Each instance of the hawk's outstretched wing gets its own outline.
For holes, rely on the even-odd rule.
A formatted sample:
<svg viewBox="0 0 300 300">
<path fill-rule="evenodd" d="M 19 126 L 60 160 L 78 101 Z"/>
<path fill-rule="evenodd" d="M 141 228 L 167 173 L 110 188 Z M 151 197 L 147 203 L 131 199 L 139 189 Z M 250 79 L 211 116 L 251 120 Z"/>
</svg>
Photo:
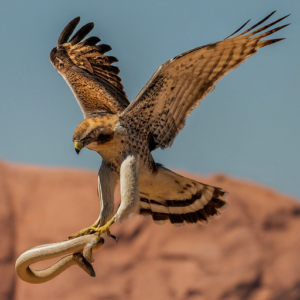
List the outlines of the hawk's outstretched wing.
<svg viewBox="0 0 300 300">
<path fill-rule="evenodd" d="M 67 82 L 74 94 L 85 116 L 86 117 L 95 113 L 100 112 L 121 113 L 129 104 L 129 103 L 119 76 L 118 75 L 120 71 L 118 67 L 110 65 L 118 61 L 115 57 L 105 55 L 105 53 L 111 50 L 111 46 L 104 44 L 96 45 L 101 39 L 93 36 L 83 40 L 94 27 L 94 23 L 88 23 L 76 32 L 68 42 L 68 40 L 75 29 L 81 18 L 77 17 L 66 26 L 58 38 L 57 45 L 51 52 L 50 57 L 50 61 Z"/>
<path fill-rule="evenodd" d="M 253 29 L 268 19 L 275 11 L 261 21 L 237 36 L 231 37 L 244 27 L 249 21 L 240 28 L 233 34 L 224 40 L 197 48 L 177 56 L 159 67 L 156 72 L 130 105 L 120 116 L 120 121 L 123 126 L 129 129 L 130 134 L 142 136 L 148 139 L 150 151 L 159 147 L 164 148 L 171 146 L 179 131 L 183 129 L 186 118 L 208 93 L 213 90 L 218 80 L 226 74 L 237 67 L 260 48 L 277 42 L 283 39 L 277 39 L 261 41 L 261 39 L 283 28 L 289 24 L 281 26 L 256 36 L 253 36 L 286 18 L 287 16 L 254 31 Z"/>
</svg>

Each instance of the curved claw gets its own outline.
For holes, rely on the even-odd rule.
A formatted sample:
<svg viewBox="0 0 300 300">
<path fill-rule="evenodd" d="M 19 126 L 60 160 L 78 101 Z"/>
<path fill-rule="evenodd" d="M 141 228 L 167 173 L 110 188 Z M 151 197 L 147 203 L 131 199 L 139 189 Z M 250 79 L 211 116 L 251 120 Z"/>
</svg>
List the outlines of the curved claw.
<svg viewBox="0 0 300 300">
<path fill-rule="evenodd" d="M 83 229 L 77 233 L 68 237 L 69 240 L 82 236 L 84 236 L 90 234 L 94 234 L 94 233 L 100 236 L 104 233 L 105 233 L 110 237 L 111 235 L 109 230 L 112 224 L 113 225 L 115 221 L 115 216 L 103 226 L 99 227 L 95 227 L 97 226 L 97 222 L 95 223 L 91 226 Z"/>
<path fill-rule="evenodd" d="M 42 283 L 50 280 L 54 278 L 71 266 L 76 264 L 93 277 L 95 276 L 95 272 L 91 264 L 93 261 L 92 253 L 100 249 L 104 243 L 104 239 L 96 234 L 93 234 L 66 241 L 50 244 L 38 246 L 27 251 L 20 255 L 16 262 L 15 268 L 18 275 L 24 281 L 31 283 Z M 66 254 L 71 254 L 59 260 L 59 261 L 48 268 L 43 270 L 32 270 L 29 266 L 36 262 L 46 260 Z"/>
<path fill-rule="evenodd" d="M 110 235 L 111 239 L 112 237 L 118 244 L 118 241 L 117 237 L 111 234 Z"/>
</svg>

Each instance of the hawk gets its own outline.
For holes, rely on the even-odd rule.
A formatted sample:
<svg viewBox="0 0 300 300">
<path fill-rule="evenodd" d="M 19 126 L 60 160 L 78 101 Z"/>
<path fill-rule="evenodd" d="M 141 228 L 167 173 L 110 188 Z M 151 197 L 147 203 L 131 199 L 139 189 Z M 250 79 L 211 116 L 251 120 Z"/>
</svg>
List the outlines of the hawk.
<svg viewBox="0 0 300 300">
<path fill-rule="evenodd" d="M 282 18 L 262 27 L 256 28 L 276 13 L 273 12 L 265 18 L 245 31 L 239 33 L 250 20 L 224 40 L 193 49 L 177 56 L 160 66 L 145 86 L 130 104 L 120 79 L 118 67 L 111 65 L 119 60 L 105 54 L 112 48 L 105 44 L 98 44 L 100 39 L 94 36 L 84 39 L 94 27 L 94 23 L 88 23 L 80 29 L 69 39 L 80 20 L 78 16 L 64 28 L 58 39 L 57 46 L 51 51 L 50 60 L 55 69 L 61 74 L 71 89 L 84 115 L 84 119 L 77 127 L 73 136 L 74 147 L 77 153 L 85 147 L 99 153 L 103 160 L 98 175 L 98 191 L 101 207 L 99 218 L 93 225 L 75 234 L 70 238 L 96 232 L 111 235 L 109 228 L 115 222 L 121 222 L 132 214 L 151 215 L 155 223 L 162 224 L 169 221 L 176 226 L 199 223 L 207 224 L 210 218 L 217 216 L 226 205 L 224 200 L 225 190 L 178 175 L 154 161 L 151 152 L 158 148 L 164 149 L 171 146 L 180 130 L 185 126 L 186 118 L 208 93 L 214 89 L 218 80 L 256 53 L 258 49 L 278 42 L 283 39 L 261 40 L 265 37 L 289 25 L 288 24 L 262 32 L 289 16 Z M 120 181 L 121 203 L 114 215 L 114 191 L 118 182 Z"/>
</svg>

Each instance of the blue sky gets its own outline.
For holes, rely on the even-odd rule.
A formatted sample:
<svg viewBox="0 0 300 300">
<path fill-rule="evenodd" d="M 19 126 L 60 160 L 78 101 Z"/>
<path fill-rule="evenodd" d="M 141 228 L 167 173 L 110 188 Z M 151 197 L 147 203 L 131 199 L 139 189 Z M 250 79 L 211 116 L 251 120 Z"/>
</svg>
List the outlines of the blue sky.
<svg viewBox="0 0 300 300">
<path fill-rule="evenodd" d="M 66 1 L 28 1 L 2 1 L 0 15 L 1 36 L 0 103 L 0 159 L 16 162 L 97 169 L 102 161 L 99 155 L 86 149 L 77 157 L 72 144 L 72 135 L 77 125 L 82 119 L 82 114 L 69 88 L 49 62 L 49 54 L 64 26 L 74 17 L 81 16 L 80 26 L 92 21 L 96 24 L 92 34 L 99 36 L 103 43 L 109 44 L 114 49 L 109 53 L 119 59 L 118 65 L 125 89 L 131 101 L 146 83 L 158 66 L 174 56 L 193 48 L 225 38 L 250 18 L 252 25 L 274 10 L 278 10 L 271 21 L 290 13 L 288 20 L 292 25 L 276 33 L 272 37 L 286 37 L 285 41 L 262 49 L 237 69 L 224 77 L 218 84 L 214 92 L 209 95 L 187 120 L 186 126 L 170 149 L 156 151 L 153 157 L 167 167 L 185 170 L 201 174 L 220 172 L 255 181 L 299 197 L 300 159 L 299 119 L 300 115 L 299 58 L 300 1 L 255 0 L 251 1 L 230 0 L 198 1 L 193 0 L 185 1 L 137 1 L 128 0 L 124 1 Z"/>
</svg>

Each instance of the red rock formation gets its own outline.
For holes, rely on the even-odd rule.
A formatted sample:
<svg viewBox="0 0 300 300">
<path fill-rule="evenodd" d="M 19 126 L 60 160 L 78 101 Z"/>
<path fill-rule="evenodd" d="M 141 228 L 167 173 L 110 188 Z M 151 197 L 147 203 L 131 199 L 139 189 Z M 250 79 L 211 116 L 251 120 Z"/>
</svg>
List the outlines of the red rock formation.
<svg viewBox="0 0 300 300">
<path fill-rule="evenodd" d="M 31 285 L 15 277 L 14 266 L 15 260 L 21 253 L 34 246 L 63 240 L 69 235 L 93 223 L 98 216 L 99 206 L 96 190 L 96 172 L 12 165 L 0 163 L 0 228 L 1 232 L 0 255 L 0 300 L 47 299 L 101 299 L 105 300 L 124 299 L 179 299 L 233 300 L 237 299 L 262 300 L 293 300 L 300 299 L 300 206 L 297 201 L 259 185 L 219 175 L 206 178 L 192 176 L 201 181 L 224 188 L 230 193 L 227 199 L 229 206 L 218 219 L 205 226 L 175 228 L 168 224 L 161 226 L 156 225 L 148 218 L 136 217 L 119 225 L 113 225 L 112 232 L 120 239 L 118 244 L 107 238 L 104 247 L 94 255 L 95 261 L 94 268 L 97 274 L 96 278 L 90 277 L 76 266 L 69 269 L 52 281 L 39 285 Z M 48 263 L 38 263 L 35 268 L 45 267 Z"/>
</svg>

